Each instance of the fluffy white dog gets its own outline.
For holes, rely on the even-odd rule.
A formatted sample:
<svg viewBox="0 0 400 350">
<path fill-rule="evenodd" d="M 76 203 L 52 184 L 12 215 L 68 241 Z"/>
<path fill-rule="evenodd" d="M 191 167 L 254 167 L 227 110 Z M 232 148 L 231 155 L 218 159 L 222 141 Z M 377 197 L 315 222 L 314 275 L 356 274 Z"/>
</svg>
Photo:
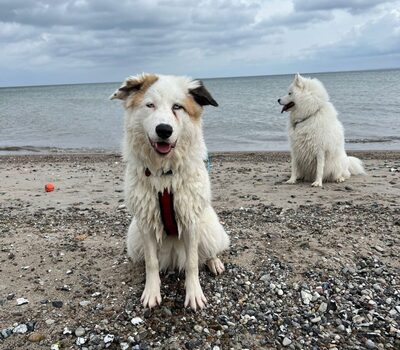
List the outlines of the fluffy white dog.
<svg viewBox="0 0 400 350">
<path fill-rule="evenodd" d="M 207 302 L 199 282 L 199 264 L 205 263 L 215 275 L 224 272 L 224 266 L 217 255 L 229 247 L 229 239 L 211 205 L 211 193 L 208 173 L 203 161 L 208 157 L 203 136 L 201 114 L 205 105 L 219 106 L 200 81 L 183 77 L 146 74 L 127 78 L 122 85 L 110 98 L 123 100 L 125 109 L 123 156 L 127 164 L 125 179 L 125 194 L 127 207 L 134 216 L 128 231 L 127 240 L 128 255 L 136 262 L 144 259 L 146 268 L 146 281 L 141 300 L 145 307 L 153 307 L 161 302 L 159 271 L 169 269 L 184 269 L 186 290 L 185 306 L 189 306 L 194 309 L 204 307 Z"/>
<path fill-rule="evenodd" d="M 316 79 L 305 78 L 297 74 L 289 88 L 288 94 L 277 101 L 283 106 L 282 111 L 290 111 L 290 119 L 288 131 L 291 148 L 291 176 L 287 183 L 294 184 L 299 179 L 312 182 L 312 186 L 321 188 L 323 181 L 330 181 L 343 182 L 352 175 L 365 174 L 362 163 L 358 158 L 347 156 L 344 146 L 344 134 L 343 127 L 337 116 L 337 111 L 329 100 L 329 96 L 322 83 Z"/>
</svg>

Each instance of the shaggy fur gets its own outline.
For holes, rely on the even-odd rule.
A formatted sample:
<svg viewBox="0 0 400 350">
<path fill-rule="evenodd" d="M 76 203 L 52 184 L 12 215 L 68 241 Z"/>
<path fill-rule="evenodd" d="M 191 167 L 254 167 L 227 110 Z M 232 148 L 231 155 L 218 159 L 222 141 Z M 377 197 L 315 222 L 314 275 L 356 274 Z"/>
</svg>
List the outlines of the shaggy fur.
<svg viewBox="0 0 400 350">
<path fill-rule="evenodd" d="M 365 174 L 362 163 L 358 158 L 347 156 L 344 146 L 344 134 L 343 127 L 337 116 L 337 112 L 329 100 L 329 96 L 322 83 L 316 79 L 303 78 L 298 73 L 289 88 L 288 94 L 277 101 L 283 106 L 282 111 L 290 111 L 290 119 L 288 131 L 291 148 L 292 165 L 291 170 L 291 176 L 287 183 L 294 184 L 299 179 L 312 182 L 312 186 L 321 187 L 323 181 L 330 181 L 343 182 L 352 175 Z"/>
<path fill-rule="evenodd" d="M 206 263 L 213 273 L 218 274 L 224 272 L 224 267 L 217 255 L 229 247 L 229 239 L 211 205 L 211 194 L 209 178 L 204 160 L 208 157 L 202 131 L 202 122 L 200 117 L 205 104 L 218 105 L 204 87 L 201 82 L 184 77 L 145 74 L 133 77 L 129 77 L 111 97 L 124 100 L 125 114 L 123 156 L 127 165 L 125 177 L 125 194 L 127 206 L 134 217 L 128 231 L 127 240 L 128 254 L 134 262 L 145 260 L 146 268 L 146 283 L 142 298 L 143 305 L 152 307 L 161 302 L 159 270 L 173 269 L 186 270 L 186 293 L 185 306 L 190 305 L 193 309 L 204 307 L 206 301 L 198 279 L 198 265 Z M 174 194 L 174 208 L 180 236 L 167 236 L 161 219 L 158 196 L 166 188 Z M 167 139 L 161 139 L 156 129 L 161 124 L 170 126 L 173 131 Z M 146 168 L 152 173 L 146 177 Z M 170 170 L 173 175 L 166 175 Z"/>
</svg>

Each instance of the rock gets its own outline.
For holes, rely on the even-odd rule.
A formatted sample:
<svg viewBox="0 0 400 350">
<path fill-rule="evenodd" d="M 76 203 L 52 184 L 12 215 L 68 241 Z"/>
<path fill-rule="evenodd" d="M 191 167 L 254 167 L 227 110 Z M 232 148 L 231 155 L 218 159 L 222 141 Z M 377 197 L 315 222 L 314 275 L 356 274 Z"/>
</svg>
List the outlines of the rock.
<svg viewBox="0 0 400 350">
<path fill-rule="evenodd" d="M 107 334 L 104 338 L 104 343 L 109 344 L 107 343 L 112 343 L 114 340 L 115 336 L 112 334 Z"/>
<path fill-rule="evenodd" d="M 365 341 L 365 345 L 367 349 L 376 349 L 377 347 L 375 343 L 370 339 L 368 339 Z"/>
<path fill-rule="evenodd" d="M 282 342 L 282 345 L 285 347 L 290 345 L 292 342 L 289 338 L 285 337 L 284 338 Z"/>
<path fill-rule="evenodd" d="M 68 327 L 64 327 L 63 334 L 66 335 L 71 335 L 72 333 L 72 332 Z"/>
<path fill-rule="evenodd" d="M 45 337 L 42 333 L 38 332 L 34 332 L 29 335 L 28 340 L 31 342 L 39 342 L 44 339 L 45 339 Z"/>
<path fill-rule="evenodd" d="M 134 325 L 138 325 L 144 322 L 143 319 L 142 319 L 139 317 L 135 317 L 131 319 L 131 323 Z"/>
<path fill-rule="evenodd" d="M 5 339 L 9 337 L 9 336 L 13 334 L 13 328 L 9 327 L 9 328 L 2 329 L 0 332 L 1 336 Z"/>
<path fill-rule="evenodd" d="M 60 350 L 60 346 L 59 343 L 56 343 L 51 345 L 51 350 Z"/>
<path fill-rule="evenodd" d="M 318 310 L 318 312 L 323 313 L 325 313 L 327 310 L 328 304 L 324 302 L 322 302 L 319 307 Z"/>
<path fill-rule="evenodd" d="M 91 305 L 91 301 L 86 300 L 82 300 L 84 301 L 79 302 L 80 306 L 85 307 L 89 305 L 90 303 Z"/>
<path fill-rule="evenodd" d="M 27 332 L 28 330 L 28 328 L 26 324 L 20 324 L 14 328 L 13 331 L 15 333 L 23 334 Z"/>
<path fill-rule="evenodd" d="M 55 323 L 55 320 L 53 319 L 48 319 L 44 322 L 48 325 L 51 325 Z"/>
<path fill-rule="evenodd" d="M 129 343 L 125 342 L 121 342 L 120 345 L 120 349 L 123 350 L 128 350 L 129 348 Z"/>
<path fill-rule="evenodd" d="M 385 252 L 385 249 L 377 245 L 373 247 L 374 249 L 381 253 Z"/>
<path fill-rule="evenodd" d="M 84 344 L 85 344 L 87 339 L 84 337 L 77 337 L 76 341 L 76 345 L 80 346 Z"/>
<path fill-rule="evenodd" d="M 84 328 L 80 326 L 76 328 L 75 331 L 75 335 L 78 337 L 82 337 L 86 332 Z"/>
<path fill-rule="evenodd" d="M 305 305 L 309 305 L 312 300 L 313 296 L 312 295 L 309 291 L 305 290 L 302 290 L 301 292 L 301 296 L 302 300 Z"/>
<path fill-rule="evenodd" d="M 63 302 L 61 301 L 52 301 L 52 306 L 56 308 L 62 308 L 63 304 Z"/>
<path fill-rule="evenodd" d="M 29 300 L 24 298 L 17 298 L 16 302 L 18 306 L 26 304 L 30 303 L 29 302 Z"/>
<path fill-rule="evenodd" d="M 317 323 L 321 321 L 321 317 L 319 316 L 317 317 L 316 317 L 312 319 L 311 320 L 312 323 Z"/>
<path fill-rule="evenodd" d="M 196 332 L 201 333 L 203 331 L 203 327 L 199 325 L 196 325 L 195 324 L 194 329 Z"/>
</svg>

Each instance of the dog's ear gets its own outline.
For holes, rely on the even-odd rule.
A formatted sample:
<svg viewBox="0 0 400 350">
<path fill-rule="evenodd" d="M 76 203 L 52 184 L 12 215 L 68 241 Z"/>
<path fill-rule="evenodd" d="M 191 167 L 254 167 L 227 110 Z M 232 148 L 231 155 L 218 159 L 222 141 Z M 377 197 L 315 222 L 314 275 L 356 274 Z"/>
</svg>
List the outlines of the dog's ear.
<svg viewBox="0 0 400 350">
<path fill-rule="evenodd" d="M 126 79 L 122 84 L 120 88 L 115 91 L 110 97 L 111 100 L 116 99 L 126 100 L 128 96 L 135 92 L 140 90 L 145 80 L 143 77 L 135 77 L 131 76 Z"/>
<path fill-rule="evenodd" d="M 204 86 L 202 81 L 198 81 L 199 85 L 198 87 L 191 89 L 189 89 L 189 93 L 193 96 L 194 100 L 201 106 L 210 105 L 217 107 L 219 105 L 218 104 Z"/>
<path fill-rule="evenodd" d="M 298 87 L 302 89 L 304 86 L 303 80 L 302 76 L 298 73 L 296 73 L 294 80 L 294 84 Z"/>
</svg>

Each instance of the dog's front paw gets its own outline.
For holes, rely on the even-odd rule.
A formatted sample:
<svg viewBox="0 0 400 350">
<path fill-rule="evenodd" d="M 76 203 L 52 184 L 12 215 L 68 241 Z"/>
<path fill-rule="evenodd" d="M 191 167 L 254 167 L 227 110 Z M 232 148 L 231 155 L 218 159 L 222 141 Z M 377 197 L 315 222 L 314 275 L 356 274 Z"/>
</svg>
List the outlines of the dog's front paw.
<svg viewBox="0 0 400 350">
<path fill-rule="evenodd" d="M 297 183 L 297 179 L 292 177 L 290 179 L 285 182 L 288 184 L 293 184 Z"/>
<path fill-rule="evenodd" d="M 206 306 L 207 302 L 207 300 L 204 295 L 201 287 L 199 281 L 195 282 L 191 282 L 186 284 L 186 296 L 184 305 L 186 307 L 190 306 L 196 312 L 197 308 L 202 309 Z"/>
<path fill-rule="evenodd" d="M 335 180 L 337 184 L 338 183 L 341 183 L 345 181 L 345 178 L 341 176 L 342 177 L 340 177 Z"/>
<path fill-rule="evenodd" d="M 207 265 L 209 269 L 214 275 L 218 275 L 222 274 L 225 270 L 224 264 L 222 262 L 219 258 L 212 258 L 207 261 Z"/>
<path fill-rule="evenodd" d="M 314 187 L 322 187 L 322 181 L 317 181 L 313 182 L 311 186 Z"/>
<path fill-rule="evenodd" d="M 141 301 L 143 305 L 146 309 L 146 307 L 152 308 L 156 306 L 161 304 L 161 298 L 160 287 L 150 287 L 146 286 L 141 297 Z"/>
</svg>

